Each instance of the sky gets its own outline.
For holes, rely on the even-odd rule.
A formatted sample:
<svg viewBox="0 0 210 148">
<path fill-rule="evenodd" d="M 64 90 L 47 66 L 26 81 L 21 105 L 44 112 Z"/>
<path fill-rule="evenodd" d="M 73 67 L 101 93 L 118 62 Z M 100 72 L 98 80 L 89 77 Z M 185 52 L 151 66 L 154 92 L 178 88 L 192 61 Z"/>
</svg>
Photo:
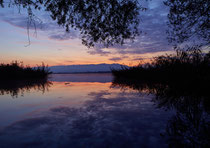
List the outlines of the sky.
<svg viewBox="0 0 210 148">
<path fill-rule="evenodd" d="M 70 33 L 66 33 L 64 27 L 58 26 L 56 22 L 52 21 L 48 12 L 40 11 L 35 11 L 35 15 L 39 16 L 36 20 L 36 32 L 32 25 L 29 30 L 30 46 L 27 33 L 27 16 L 23 9 L 19 12 L 18 7 L 6 8 L 0 8 L 0 63 L 9 63 L 14 60 L 23 61 L 25 65 L 35 66 L 39 65 L 43 62 L 49 66 L 60 65 L 94 64 L 105 63 L 111 64 L 112 63 L 117 63 L 132 66 L 136 65 L 140 62 L 148 62 L 152 57 L 173 52 L 172 46 L 168 44 L 166 31 L 167 29 L 167 20 L 168 8 L 163 4 L 163 0 L 152 0 L 146 1 L 141 0 L 139 3 L 149 9 L 144 12 L 140 12 L 140 16 L 141 21 L 138 29 L 143 32 L 133 42 L 129 42 L 124 45 L 117 45 L 107 48 L 97 45 L 93 48 L 88 48 L 81 43 L 81 39 L 79 33 L 79 31 L 75 30 L 70 31 Z"/>
</svg>

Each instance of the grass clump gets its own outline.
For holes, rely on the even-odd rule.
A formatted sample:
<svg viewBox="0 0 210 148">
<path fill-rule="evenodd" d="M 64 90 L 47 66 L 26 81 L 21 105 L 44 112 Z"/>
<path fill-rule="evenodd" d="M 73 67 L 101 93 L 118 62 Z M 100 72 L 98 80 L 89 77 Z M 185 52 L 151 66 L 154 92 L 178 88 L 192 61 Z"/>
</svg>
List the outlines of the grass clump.
<svg viewBox="0 0 210 148">
<path fill-rule="evenodd" d="M 174 82 L 178 81 L 187 82 L 197 80 L 201 81 L 202 80 L 210 80 L 210 50 L 208 53 L 204 53 L 200 50 L 195 47 L 193 47 L 185 51 L 177 50 L 176 53 L 177 54 L 159 56 L 154 58 L 150 64 L 140 65 L 133 67 L 128 67 L 130 68 L 125 67 L 119 70 L 112 70 L 113 75 L 117 78 L 121 78 L 132 79 L 137 81 L 150 82 Z"/>
<path fill-rule="evenodd" d="M 14 61 L 16 62 L 12 62 L 9 64 L 0 64 L 0 80 L 20 80 L 25 79 L 23 80 L 30 79 L 40 79 L 47 78 L 50 73 L 48 66 L 44 65 L 44 63 L 41 64 L 43 65 L 38 66 L 33 68 L 29 66 L 24 66 L 22 62 L 20 62 Z"/>
</svg>

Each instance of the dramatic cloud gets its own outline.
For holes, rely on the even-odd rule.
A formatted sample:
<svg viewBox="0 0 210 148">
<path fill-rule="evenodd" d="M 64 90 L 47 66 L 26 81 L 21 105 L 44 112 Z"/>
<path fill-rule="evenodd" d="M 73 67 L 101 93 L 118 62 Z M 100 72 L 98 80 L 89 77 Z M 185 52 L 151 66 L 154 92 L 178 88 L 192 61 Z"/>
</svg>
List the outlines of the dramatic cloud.
<svg viewBox="0 0 210 148">
<path fill-rule="evenodd" d="M 167 20 L 168 8 L 164 5 L 162 0 L 161 0 L 157 2 L 155 1 L 150 1 L 144 2 L 144 6 L 148 8 L 147 12 L 142 12 L 140 15 L 141 22 L 139 28 L 140 31 L 142 31 L 141 35 L 138 37 L 132 42 L 128 42 L 122 46 L 120 45 L 114 45 L 113 47 L 109 48 L 112 55 L 113 53 L 120 54 L 140 54 L 157 52 L 168 51 L 172 50 L 172 46 L 168 44 L 166 31 L 167 29 Z M 91 53 L 97 54 L 101 55 L 101 51 L 103 51 L 103 47 L 99 46 L 96 46 Z M 101 50 L 98 49 L 101 48 Z"/>
<path fill-rule="evenodd" d="M 97 45 L 93 48 L 87 50 L 88 53 L 93 55 L 110 56 L 110 59 L 108 60 L 117 61 L 122 60 L 122 56 L 131 56 L 130 59 L 140 59 L 133 56 L 135 56 L 147 53 L 161 52 L 166 51 L 172 51 L 172 46 L 168 44 L 166 31 L 167 29 L 167 21 L 168 8 L 163 4 L 163 0 L 153 1 L 140 1 L 140 3 L 149 10 L 140 13 L 141 22 L 139 26 L 139 30 L 142 31 L 141 35 L 132 42 L 126 42 L 123 46 L 119 45 L 114 45 L 113 47 L 105 48 L 101 45 Z M 34 21 L 30 25 L 30 29 L 34 29 L 34 24 L 36 24 L 36 29 L 41 31 L 45 33 L 50 39 L 55 40 L 67 40 L 71 39 L 80 38 L 78 30 L 70 30 L 70 33 L 66 33 L 64 27 L 58 26 L 56 22 L 51 19 L 49 15 L 45 12 L 36 12 L 39 18 L 34 17 Z M 26 29 L 28 24 L 27 15 L 23 13 L 22 16 L 16 12 L 11 13 L 11 10 L 7 8 L 3 8 L 7 10 L 0 14 L 1 16 L 0 20 L 4 21 L 14 26 L 19 27 Z M 115 56 L 117 57 L 111 57 L 111 56 Z"/>
<path fill-rule="evenodd" d="M 7 8 L 6 9 L 7 11 L 0 12 L 1 17 L 0 20 L 1 21 L 7 22 L 9 24 L 13 26 L 25 29 L 29 29 L 35 31 L 41 31 L 45 33 L 49 38 L 49 39 L 60 40 L 65 40 L 78 38 L 79 34 L 79 32 L 72 29 L 69 33 L 66 32 L 64 27 L 60 26 L 54 21 L 51 18 L 47 13 L 39 11 L 37 13 L 35 10 L 35 16 L 33 16 L 32 20 L 29 20 L 28 15 L 23 11 L 22 13 L 14 12 Z"/>
</svg>

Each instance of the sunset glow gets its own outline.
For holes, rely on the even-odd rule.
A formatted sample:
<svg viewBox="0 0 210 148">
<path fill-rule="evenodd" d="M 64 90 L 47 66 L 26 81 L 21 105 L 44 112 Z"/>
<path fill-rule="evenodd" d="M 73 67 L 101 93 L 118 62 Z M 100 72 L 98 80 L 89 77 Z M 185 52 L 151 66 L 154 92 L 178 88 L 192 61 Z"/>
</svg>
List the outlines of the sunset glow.
<svg viewBox="0 0 210 148">
<path fill-rule="evenodd" d="M 132 42 L 127 43 L 124 45 L 118 45 L 104 49 L 100 44 L 93 48 L 89 49 L 81 43 L 79 32 L 72 30 L 68 35 L 63 27 L 59 27 L 56 23 L 50 20 L 48 14 L 43 12 L 34 12 L 41 17 L 42 23 L 37 22 L 36 26 L 37 30 L 34 30 L 34 26 L 30 25 L 29 33 L 30 45 L 28 40 L 26 15 L 24 10 L 19 14 L 17 7 L 11 8 L 0 9 L 0 33 L 1 31 L 0 40 L 0 55 L 1 63 L 9 63 L 14 60 L 23 61 L 25 65 L 35 66 L 43 62 L 49 66 L 60 65 L 94 64 L 105 63 L 109 64 L 116 63 L 132 66 L 142 63 L 149 62 L 152 57 L 165 53 L 173 52 L 172 48 L 168 44 L 166 37 L 165 23 L 167 15 L 167 8 L 163 4 L 163 3 L 150 2 L 141 2 L 148 8 L 147 12 L 140 13 L 143 20 L 139 26 L 140 30 L 146 30 Z M 158 14 L 153 12 L 158 11 L 159 15 Z M 158 22 L 157 20 L 162 20 Z"/>
<path fill-rule="evenodd" d="M 141 147 L 152 148 L 176 148 L 183 147 L 210 148 L 210 120 L 210 95 L 209 91 L 210 83 L 210 64 L 209 1 L 201 0 L 0 0 L 0 142 L 0 148 L 88 148 L 137 148 Z"/>
</svg>

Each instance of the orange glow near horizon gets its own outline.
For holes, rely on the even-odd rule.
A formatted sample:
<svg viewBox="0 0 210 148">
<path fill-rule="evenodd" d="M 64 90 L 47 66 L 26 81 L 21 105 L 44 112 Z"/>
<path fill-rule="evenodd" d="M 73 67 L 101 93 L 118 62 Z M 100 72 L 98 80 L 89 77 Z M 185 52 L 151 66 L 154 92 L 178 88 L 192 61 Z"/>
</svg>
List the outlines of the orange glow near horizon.
<svg viewBox="0 0 210 148">
<path fill-rule="evenodd" d="M 4 36 L 0 36 L 1 45 L 0 50 L 1 48 L 0 55 L 0 63 L 11 63 L 12 61 L 16 61 L 23 62 L 25 65 L 33 67 L 39 65 L 43 63 L 49 66 L 62 65 L 78 65 L 95 64 L 99 64 L 103 63 L 110 64 L 116 63 L 130 66 L 134 66 L 139 64 L 143 64 L 149 62 L 153 57 L 167 53 L 171 52 L 157 52 L 140 54 L 136 54 L 132 53 L 132 49 L 125 49 L 127 53 L 123 54 L 117 51 L 117 49 L 107 48 L 101 49 L 104 51 L 110 53 L 102 55 L 96 54 L 91 54 L 87 52 L 92 51 L 80 43 L 82 42 L 79 38 L 66 40 L 53 40 L 48 37 L 45 32 L 39 30 L 37 38 L 31 35 L 31 42 L 30 46 L 25 47 L 28 43 L 26 31 L 25 29 L 14 26 L 2 21 L 2 27 L 0 28 L 0 32 L 4 32 Z M 143 50 L 142 48 L 138 50 Z"/>
<path fill-rule="evenodd" d="M 71 58 L 73 60 L 68 60 L 71 59 L 67 57 L 63 57 L 63 59 L 61 56 L 55 57 L 37 58 L 39 57 L 32 58 L 24 56 L 15 56 L 5 57 L 1 58 L 0 64 L 1 63 L 8 64 L 12 62 L 13 61 L 23 62 L 23 64 L 28 66 L 34 67 L 38 65 L 42 65 L 42 63 L 49 66 L 68 65 L 82 65 L 95 64 L 99 64 L 103 63 L 110 64 L 116 63 L 129 66 L 134 66 L 151 62 L 152 58 L 157 56 L 166 54 L 166 52 L 158 52 L 156 53 L 150 53 L 142 54 L 139 56 L 139 60 L 132 60 L 135 56 L 132 55 L 128 55 L 128 58 L 116 61 L 109 60 L 110 57 L 106 56 L 91 55 L 87 53 L 87 54 L 82 55 L 82 57 L 80 57 L 76 55 L 72 57 Z M 168 53 L 174 53 L 172 52 L 167 52 Z"/>
<path fill-rule="evenodd" d="M 13 62 L 15 61 L 20 62 L 24 62 L 22 63 L 26 66 L 36 67 L 34 66 L 42 65 L 43 62 L 46 65 L 51 66 L 68 65 L 80 65 L 97 64 L 103 64 L 101 63 L 110 64 L 120 64 L 130 66 L 134 66 L 140 64 L 142 64 L 150 62 L 150 59 L 145 59 L 141 61 L 132 61 L 129 59 L 122 60 L 114 62 L 115 61 L 110 61 L 110 60 L 103 57 L 100 57 L 100 60 L 97 60 L 97 57 L 94 61 L 93 57 L 92 60 L 86 59 L 88 60 L 82 60 L 68 61 L 70 62 L 63 60 L 63 61 L 59 59 L 53 61 L 51 60 L 35 60 L 16 58 L 10 60 L 10 59 L 1 60 L 0 64 L 1 63 L 8 64 Z"/>
</svg>

